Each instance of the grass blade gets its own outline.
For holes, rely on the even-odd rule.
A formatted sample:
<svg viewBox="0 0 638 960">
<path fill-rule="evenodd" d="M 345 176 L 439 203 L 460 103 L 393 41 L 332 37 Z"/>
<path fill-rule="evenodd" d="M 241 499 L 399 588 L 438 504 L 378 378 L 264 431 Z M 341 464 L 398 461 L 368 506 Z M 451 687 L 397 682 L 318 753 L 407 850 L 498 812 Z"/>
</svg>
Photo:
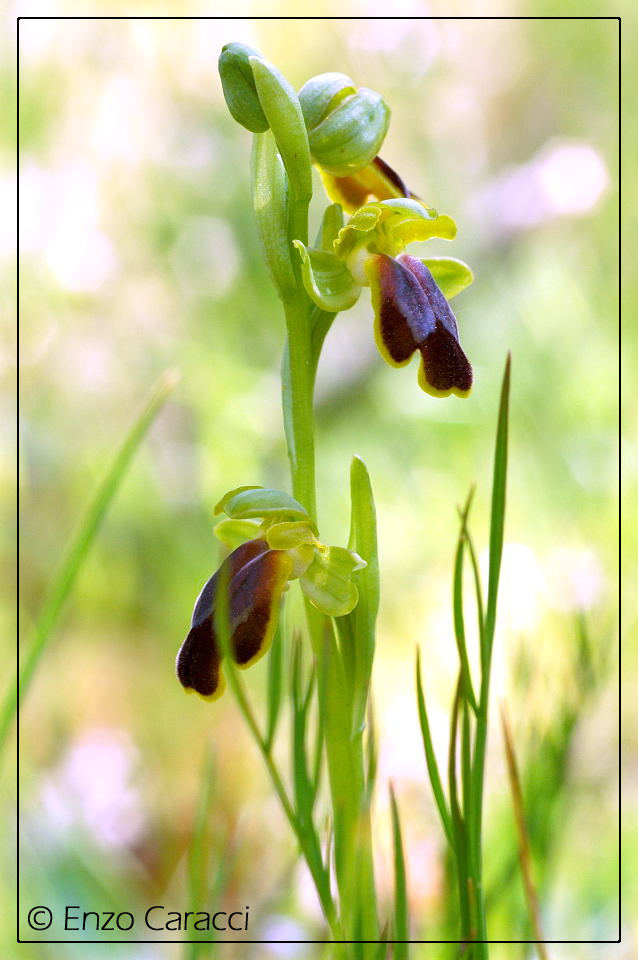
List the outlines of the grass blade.
<svg viewBox="0 0 638 960">
<path fill-rule="evenodd" d="M 495 625 L 498 588 L 503 548 L 506 497 L 506 486 L 508 455 L 508 434 L 511 357 L 508 353 L 502 385 L 498 418 L 494 460 L 490 526 L 489 564 L 488 592 L 486 618 L 486 631 L 487 652 L 489 656 L 493 639 Z"/>
<path fill-rule="evenodd" d="M 428 772 L 435 800 L 443 828 L 449 844 L 453 847 L 453 838 L 451 820 L 445 797 L 434 751 L 422 684 L 420 656 L 420 652 L 417 647 L 416 668 L 416 676 L 418 711 Z"/>
<path fill-rule="evenodd" d="M 279 718 L 282 695 L 282 682 L 284 647 L 282 633 L 281 622 L 278 622 L 269 654 L 267 704 L 267 714 L 265 744 L 268 751 L 272 748 Z"/>
<path fill-rule="evenodd" d="M 14 680 L 5 698 L 0 717 L 0 750 L 5 741 L 18 706 L 18 688 L 23 701 L 36 669 L 56 626 L 65 603 L 75 583 L 88 552 L 96 537 L 102 521 L 120 486 L 132 460 L 154 419 L 178 381 L 178 374 L 170 369 L 162 375 L 155 386 L 146 404 L 139 414 L 126 436 L 88 506 L 75 534 L 71 540 L 36 623 L 34 641 L 19 671 L 19 681 Z"/>
<path fill-rule="evenodd" d="M 481 638 L 481 686 L 476 725 L 472 775 L 472 788 L 470 792 L 471 811 L 468 820 L 472 850 L 471 861 L 475 874 L 475 885 L 474 893 L 476 897 L 479 941 L 488 941 L 482 874 L 482 829 L 485 761 L 487 741 L 491 661 L 496 615 L 498 587 L 503 548 L 508 455 L 508 431 L 511 357 L 508 353 L 501 390 L 495 447 L 490 524 L 489 570 L 487 606 Z M 480 597 L 478 571 L 476 568 L 477 598 Z"/>
<path fill-rule="evenodd" d="M 483 594 L 480 573 L 476 552 L 472 538 L 467 525 L 466 518 L 462 518 L 463 522 L 463 530 L 469 554 L 474 580 L 477 611 L 478 629 L 480 644 L 481 663 L 482 665 L 486 662 L 485 653 L 485 628 Z"/>
<path fill-rule="evenodd" d="M 448 776 L 453 846 L 456 864 L 462 929 L 461 934 L 462 940 L 475 939 L 475 932 L 471 928 L 468 879 L 469 879 L 467 842 L 465 825 L 458 799 L 457 774 L 457 741 L 459 714 L 461 708 L 462 698 L 461 694 L 463 683 L 461 672 L 459 674 L 451 716 L 448 762 Z"/>
<path fill-rule="evenodd" d="M 367 720 L 367 735 L 365 759 L 366 761 L 366 779 L 367 805 L 370 806 L 376 782 L 378 765 L 378 753 L 377 736 L 373 704 L 371 696 L 368 701 Z"/>
<path fill-rule="evenodd" d="M 473 688 L 466 644 L 463 602 L 463 578 L 465 535 L 465 525 L 470 507 L 473 494 L 473 488 L 469 494 L 466 504 L 461 514 L 461 528 L 458 540 L 454 568 L 453 593 L 453 609 L 455 638 L 460 661 L 464 698 L 469 702 L 475 714 L 478 708 Z"/>
<path fill-rule="evenodd" d="M 544 937 L 541 924 L 537 892 L 532 879 L 531 862 L 531 852 L 525 818 L 522 791 L 511 730 L 504 704 L 501 704 L 501 719 L 509 780 L 518 839 L 520 867 L 524 885 L 526 900 L 534 934 L 539 960 L 549 960 L 543 941 Z"/>
<path fill-rule="evenodd" d="M 303 689 L 303 651 L 300 635 L 298 635 L 294 637 L 291 670 L 292 732 L 292 761 L 294 793 L 297 815 L 304 827 L 313 829 L 312 812 L 315 796 L 308 772 L 308 764 L 306 740 L 307 716 L 314 684 L 314 675 L 311 676 L 306 693 Z"/>
<path fill-rule="evenodd" d="M 206 753 L 201 777 L 199 798 L 193 828 L 191 843 L 189 848 L 187 872 L 188 876 L 189 908 L 193 913 L 203 909 L 208 897 L 208 855 L 209 849 L 207 825 L 211 805 L 213 778 L 213 752 L 208 746 Z M 210 947 L 203 947 L 198 943 L 192 942 L 186 948 L 186 956 L 194 960 L 204 951 L 210 954 Z M 210 931 L 205 937 L 210 943 Z M 222 858 L 225 866 L 226 861 Z"/>
<path fill-rule="evenodd" d="M 393 956 L 394 960 L 406 960 L 408 953 L 408 943 L 399 941 L 409 941 L 409 929 L 405 861 L 400 820 L 396 799 L 392 785 L 390 785 L 390 797 L 393 835 L 395 896 L 394 905 L 394 938 L 395 942 Z"/>
</svg>

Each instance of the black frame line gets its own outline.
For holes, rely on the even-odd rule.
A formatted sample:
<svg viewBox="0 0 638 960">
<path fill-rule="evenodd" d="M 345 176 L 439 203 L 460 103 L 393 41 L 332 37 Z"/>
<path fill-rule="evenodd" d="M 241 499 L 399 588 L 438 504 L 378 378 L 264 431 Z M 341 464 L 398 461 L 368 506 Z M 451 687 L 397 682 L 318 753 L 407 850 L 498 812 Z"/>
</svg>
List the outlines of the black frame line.
<svg viewBox="0 0 638 960">
<path fill-rule="evenodd" d="M 201 21 L 217 20 L 232 21 L 350 21 L 373 20 L 485 21 L 618 21 L 618 342 L 618 397 L 619 405 L 618 428 L 618 554 L 619 560 L 618 615 L 620 624 L 622 603 L 620 581 L 622 538 L 621 478 L 622 456 L 621 410 L 622 400 L 621 337 L 622 331 L 622 194 L 621 179 L 622 157 L 622 16 L 508 16 L 414 17 L 320 17 L 168 16 L 72 16 L 17 16 L 16 21 L 16 170 L 17 196 L 16 229 L 17 248 L 16 267 L 17 294 L 16 301 L 16 379 L 18 407 L 17 422 L 17 470 L 19 474 L 19 401 L 20 379 L 19 365 L 20 329 L 20 232 L 19 228 L 20 198 L 20 22 L 36 20 L 87 21 Z M 148 944 L 152 945 L 175 944 L 204 944 L 239 943 L 255 944 L 278 943 L 303 944 L 374 944 L 381 943 L 466 945 L 463 940 L 278 940 L 221 939 L 207 940 L 78 939 L 64 940 L 20 938 L 20 683 L 20 620 L 18 599 L 16 644 L 17 662 L 16 758 L 16 943 L 45 944 Z M 618 938 L 602 940 L 505 940 L 495 939 L 470 942 L 493 944 L 544 944 L 609 945 L 622 943 L 622 748 L 621 744 L 622 722 L 622 687 L 621 683 L 622 651 L 621 634 L 619 630 L 618 650 Z M 17 526 L 17 588 L 19 592 L 19 493 L 16 504 Z"/>
</svg>

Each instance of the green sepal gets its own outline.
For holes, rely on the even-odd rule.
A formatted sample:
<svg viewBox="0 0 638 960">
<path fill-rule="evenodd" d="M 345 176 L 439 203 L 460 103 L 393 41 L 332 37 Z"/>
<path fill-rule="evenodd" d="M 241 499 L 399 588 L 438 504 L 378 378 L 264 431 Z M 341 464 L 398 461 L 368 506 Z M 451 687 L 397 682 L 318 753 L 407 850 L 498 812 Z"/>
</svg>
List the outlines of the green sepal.
<svg viewBox="0 0 638 960">
<path fill-rule="evenodd" d="M 357 301 L 362 287 L 357 283 L 344 263 L 334 253 L 307 247 L 298 240 L 292 241 L 300 254 L 302 261 L 302 278 L 306 292 L 312 301 L 324 311 L 334 313 L 349 309 Z"/>
<path fill-rule="evenodd" d="M 358 590 L 351 578 L 354 572 L 367 565 L 355 552 L 339 547 L 325 547 L 316 551 L 312 562 L 300 580 L 301 588 L 310 601 L 321 611 L 330 617 L 339 617 L 350 613 L 358 602 Z"/>
<path fill-rule="evenodd" d="M 462 261 L 455 258 L 443 257 L 421 259 L 424 265 L 429 269 L 437 285 L 447 299 L 454 297 L 473 282 L 474 276 L 472 271 L 468 265 Z"/>
<path fill-rule="evenodd" d="M 260 58 L 260 54 L 249 46 L 239 43 L 230 43 L 223 46 L 218 65 L 225 101 L 232 116 L 241 125 L 252 132 L 257 133 L 268 130 L 269 123 L 261 106 L 249 58 Z"/>
<path fill-rule="evenodd" d="M 221 543 L 233 550 L 248 540 L 252 539 L 259 535 L 262 526 L 259 520 L 241 519 L 234 519 L 224 518 L 219 521 L 214 528 L 214 533 Z"/>
<path fill-rule="evenodd" d="M 275 518 L 283 520 L 309 520 L 309 515 L 302 505 L 287 493 L 278 490 L 254 486 L 244 486 L 229 491 L 219 502 L 215 508 L 215 515 L 223 511 L 232 519 L 265 518 Z"/>
<path fill-rule="evenodd" d="M 253 149 L 251 158 L 253 203 L 262 252 L 277 291 L 282 300 L 286 299 L 297 289 L 292 260 L 293 253 L 288 238 L 289 196 L 289 181 L 273 135 L 268 131 L 254 137 Z"/>
<path fill-rule="evenodd" d="M 308 200 L 312 194 L 312 176 L 309 147 L 305 123 L 297 95 L 288 81 L 273 65 L 257 57 L 251 57 L 249 61 L 252 69 L 260 102 L 274 136 L 289 178 L 291 188 L 296 198 Z"/>
</svg>

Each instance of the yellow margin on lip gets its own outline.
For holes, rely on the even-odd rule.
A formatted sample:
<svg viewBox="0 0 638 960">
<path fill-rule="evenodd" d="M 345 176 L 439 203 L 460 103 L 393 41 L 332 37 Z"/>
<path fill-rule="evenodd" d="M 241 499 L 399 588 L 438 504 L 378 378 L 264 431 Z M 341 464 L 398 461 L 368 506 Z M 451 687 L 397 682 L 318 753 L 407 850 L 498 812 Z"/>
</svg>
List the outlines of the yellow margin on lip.
<svg viewBox="0 0 638 960">
<path fill-rule="evenodd" d="M 433 397 L 440 398 L 444 398 L 453 394 L 461 398 L 467 398 L 471 392 L 471 387 L 466 391 L 461 390 L 457 387 L 453 387 L 446 391 L 440 391 L 430 385 L 426 378 L 424 361 L 421 357 L 418 374 L 418 383 L 422 390 Z"/>
</svg>

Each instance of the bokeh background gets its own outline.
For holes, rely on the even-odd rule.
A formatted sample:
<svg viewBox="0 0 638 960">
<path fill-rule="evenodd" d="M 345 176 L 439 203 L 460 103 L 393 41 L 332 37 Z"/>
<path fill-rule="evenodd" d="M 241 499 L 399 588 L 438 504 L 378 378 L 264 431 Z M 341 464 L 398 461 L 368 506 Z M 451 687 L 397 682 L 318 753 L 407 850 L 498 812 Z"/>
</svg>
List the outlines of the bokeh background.
<svg viewBox="0 0 638 960">
<path fill-rule="evenodd" d="M 444 880 L 443 844 L 425 771 L 413 690 L 414 646 L 420 644 L 439 757 L 444 758 L 456 660 L 451 621 L 451 578 L 458 504 L 476 482 L 472 528 L 481 552 L 485 548 L 498 391 L 507 350 L 513 358 L 509 495 L 500 618 L 495 651 L 494 708 L 506 701 L 522 766 L 546 937 L 559 940 L 613 940 L 618 934 L 617 498 L 617 309 L 618 23 L 613 20 L 368 19 L 23 20 L 20 27 L 22 504 L 21 608 L 25 649 L 55 567 L 92 489 L 156 378 L 169 366 L 182 375 L 118 492 L 24 706 L 21 728 L 21 902 L 141 911 L 152 902 L 187 909 L 187 860 L 206 755 L 213 768 L 209 833 L 211 904 L 250 905 L 252 936 L 274 940 L 315 939 L 321 930 L 317 905 L 258 756 L 229 695 L 213 706 L 183 695 L 172 667 L 199 589 L 219 561 L 211 509 L 226 490 L 246 482 L 288 487 L 277 379 L 284 325 L 258 251 L 249 188 L 250 136 L 227 115 L 215 66 L 222 43 L 237 39 L 258 47 L 298 88 L 313 74 L 336 69 L 381 92 L 393 111 L 383 155 L 418 194 L 459 222 L 458 240 L 413 247 L 415 255 L 450 253 L 472 264 L 477 281 L 455 301 L 464 348 L 476 368 L 471 399 L 437 401 L 418 391 L 415 366 L 392 371 L 373 346 L 369 298 L 338 318 L 326 342 L 318 377 L 318 486 L 322 539 L 339 544 L 348 536 L 348 462 L 355 451 L 367 462 L 377 499 L 383 590 L 374 685 L 381 756 L 375 827 L 379 884 L 389 889 L 392 868 L 385 784 L 391 777 L 404 815 L 414 937 L 453 938 L 456 931 Z M 529 935 L 514 851 L 515 835 L 496 708 L 488 765 L 486 860 L 492 938 L 513 939 Z M 317 946 L 223 947 L 228 957 L 319 957 Z M 178 957 L 181 946 L 110 947 L 113 957 Z M 619 956 L 617 948 L 556 945 L 551 957 Z M 264 699 L 265 662 L 245 675 L 256 704 Z M 78 948 L 24 946 L 20 956 L 76 956 Z M 5 230 L 4 277 L 10 285 L 12 237 Z M 496 957 L 529 956 L 525 947 L 494 947 Z M 455 947 L 421 947 L 414 954 L 454 956 Z M 10 638 L 14 615 L 2 607 L 3 634 Z M 14 84 L 9 56 L 3 68 L 5 90 Z M 317 223 L 324 203 L 319 190 L 312 212 Z M 10 941 L 13 919 L 10 910 L 1 920 Z M 104 948 L 86 944 L 83 957 Z"/>
</svg>

